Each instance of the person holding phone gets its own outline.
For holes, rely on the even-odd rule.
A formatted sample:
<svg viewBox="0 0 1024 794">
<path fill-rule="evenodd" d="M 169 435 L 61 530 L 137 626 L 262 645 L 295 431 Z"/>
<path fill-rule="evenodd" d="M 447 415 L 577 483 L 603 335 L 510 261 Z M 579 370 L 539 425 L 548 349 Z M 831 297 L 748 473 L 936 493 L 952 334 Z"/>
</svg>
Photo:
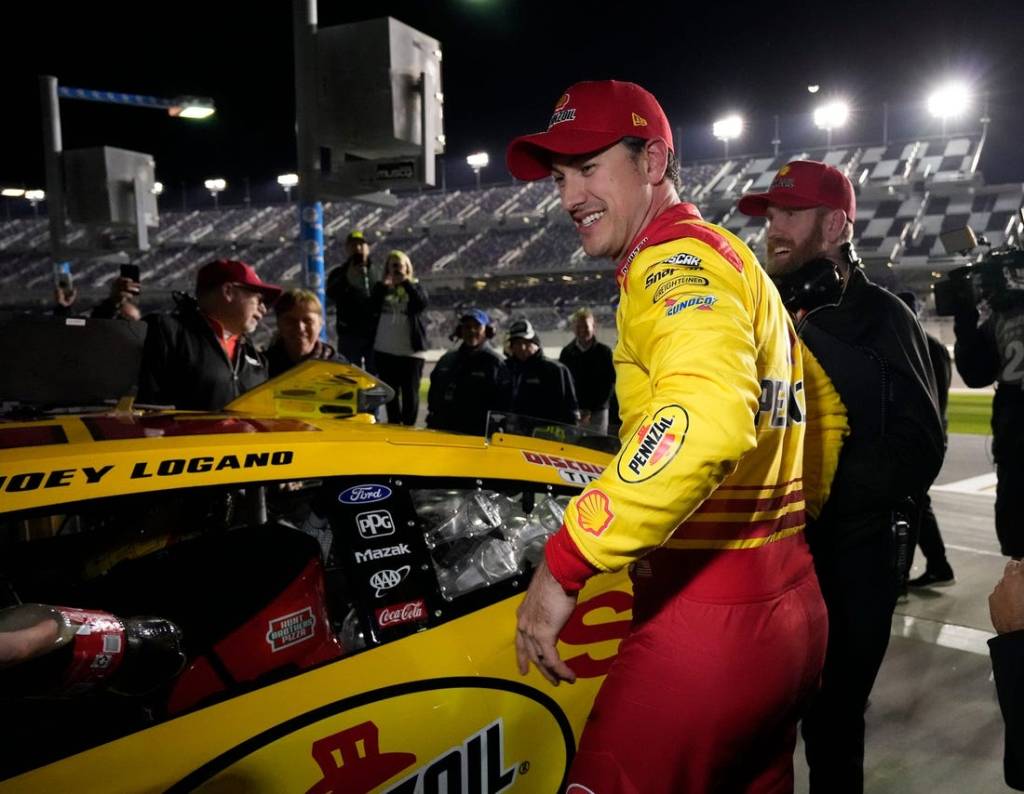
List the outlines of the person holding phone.
<svg viewBox="0 0 1024 794">
<path fill-rule="evenodd" d="M 108 296 L 91 311 L 90 317 L 94 319 L 110 319 L 141 320 L 141 311 L 138 305 L 138 297 L 141 293 L 141 278 L 139 265 L 133 264 L 125 264 L 120 266 L 119 276 L 110 282 L 110 291 Z"/>
</svg>

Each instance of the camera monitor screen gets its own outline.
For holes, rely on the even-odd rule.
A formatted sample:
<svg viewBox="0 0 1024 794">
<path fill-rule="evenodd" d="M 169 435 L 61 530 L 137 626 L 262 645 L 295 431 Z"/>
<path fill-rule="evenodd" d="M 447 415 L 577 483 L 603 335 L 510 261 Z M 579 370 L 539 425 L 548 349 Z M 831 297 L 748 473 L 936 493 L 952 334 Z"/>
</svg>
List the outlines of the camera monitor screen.
<svg viewBox="0 0 1024 794">
<path fill-rule="evenodd" d="M 0 320 L 0 401 L 51 407 L 95 406 L 135 394 L 147 326 L 142 321 L 102 320 L 38 316 L 1 312 Z"/>
</svg>

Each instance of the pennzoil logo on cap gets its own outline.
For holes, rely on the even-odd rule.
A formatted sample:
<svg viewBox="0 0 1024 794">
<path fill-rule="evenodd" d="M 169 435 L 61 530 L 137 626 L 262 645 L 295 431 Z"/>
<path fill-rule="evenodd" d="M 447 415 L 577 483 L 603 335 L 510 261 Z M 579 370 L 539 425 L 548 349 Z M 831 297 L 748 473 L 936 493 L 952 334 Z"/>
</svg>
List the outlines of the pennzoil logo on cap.
<svg viewBox="0 0 1024 794">
<path fill-rule="evenodd" d="M 634 127 L 648 126 L 648 123 L 646 119 L 634 112 L 632 112 L 632 123 Z"/>
<path fill-rule="evenodd" d="M 553 109 L 556 112 L 564 108 L 568 105 L 570 97 L 569 93 L 564 93 L 559 99 Z"/>
<path fill-rule="evenodd" d="M 783 189 L 795 187 L 795 182 L 793 178 L 787 176 L 791 169 L 790 164 L 787 164 L 780 168 L 770 186 L 770 190 L 782 188 Z"/>
<path fill-rule="evenodd" d="M 780 177 L 785 176 L 791 169 L 790 165 L 786 164 L 777 172 L 777 176 Z"/>
</svg>

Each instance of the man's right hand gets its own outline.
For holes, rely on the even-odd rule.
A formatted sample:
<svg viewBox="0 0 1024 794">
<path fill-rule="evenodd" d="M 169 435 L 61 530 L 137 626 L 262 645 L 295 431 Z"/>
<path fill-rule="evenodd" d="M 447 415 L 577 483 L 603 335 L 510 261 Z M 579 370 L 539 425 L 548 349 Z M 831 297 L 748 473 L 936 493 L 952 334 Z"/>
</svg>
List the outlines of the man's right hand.
<svg viewBox="0 0 1024 794">
<path fill-rule="evenodd" d="M 110 295 L 110 299 L 119 305 L 126 300 L 131 299 L 139 295 L 141 291 L 141 287 L 140 283 L 132 279 L 121 276 L 111 282 Z"/>
<path fill-rule="evenodd" d="M 1006 565 L 1003 576 L 989 597 L 989 604 L 992 623 L 997 632 L 1001 634 L 1024 629 L 1024 563 L 1012 559 Z"/>
</svg>

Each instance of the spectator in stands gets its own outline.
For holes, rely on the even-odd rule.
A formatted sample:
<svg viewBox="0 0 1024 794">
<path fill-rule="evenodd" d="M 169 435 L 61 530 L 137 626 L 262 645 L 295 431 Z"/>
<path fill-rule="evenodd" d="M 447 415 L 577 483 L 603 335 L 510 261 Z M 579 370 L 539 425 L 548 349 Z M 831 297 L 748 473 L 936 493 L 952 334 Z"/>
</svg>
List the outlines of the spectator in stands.
<svg viewBox="0 0 1024 794">
<path fill-rule="evenodd" d="M 376 373 L 373 350 L 377 325 L 377 317 L 371 297 L 375 286 L 381 279 L 381 275 L 370 259 L 368 242 L 361 231 L 355 230 L 349 233 L 345 243 L 347 258 L 343 264 L 332 270 L 327 279 L 326 292 L 328 300 L 335 302 L 337 313 L 336 327 L 339 352 L 353 364 L 371 373 Z"/>
<path fill-rule="evenodd" d="M 988 641 L 999 702 L 1005 725 L 1004 760 L 1004 774 L 1007 785 L 1017 790 L 1024 790 L 1024 563 L 1011 559 L 1006 565 L 1003 576 L 989 597 L 990 617 L 998 635 Z"/>
<path fill-rule="evenodd" d="M 216 411 L 244 392 L 266 381 L 268 369 L 266 360 L 248 337 L 262 320 L 268 304 L 272 304 L 281 293 L 281 288 L 263 282 L 250 265 L 236 260 L 218 259 L 205 264 L 197 273 L 195 298 L 183 294 L 175 295 L 177 306 L 173 312 L 153 314 L 144 318 L 149 326 L 142 359 L 138 399 L 139 403 L 171 405 L 181 409 Z"/>
<path fill-rule="evenodd" d="M 274 377 L 307 360 L 323 360 L 347 363 L 345 359 L 328 343 L 320 339 L 323 323 L 323 307 L 315 293 L 301 289 L 291 289 L 284 292 L 274 305 L 277 324 L 277 335 L 265 352 L 270 377 Z"/>
<path fill-rule="evenodd" d="M 572 374 L 580 407 L 580 425 L 604 433 L 608 433 L 609 417 L 609 405 L 615 386 L 615 374 L 611 349 L 596 339 L 594 314 L 589 308 L 581 308 L 570 317 L 576 338 L 562 349 L 559 359 Z"/>
<path fill-rule="evenodd" d="M 927 489 L 920 498 L 918 520 L 914 528 L 916 543 L 911 543 L 907 561 L 907 575 L 912 567 L 915 545 L 919 545 L 926 560 L 925 572 L 907 583 L 910 588 L 939 587 L 955 584 L 954 572 L 946 557 L 945 548 Z M 930 359 L 934 371 L 937 392 L 936 397 L 940 411 L 945 442 L 948 447 L 948 430 L 947 407 L 952 371 L 952 362 L 948 349 L 938 338 L 924 331 Z M 916 294 L 904 290 L 897 295 L 919 319 L 920 307 Z"/>
<path fill-rule="evenodd" d="M 375 315 L 379 316 L 374 345 L 374 355 L 378 374 L 382 380 L 394 389 L 395 397 L 386 406 L 389 423 L 411 426 L 415 424 L 419 409 L 419 393 L 427 344 L 427 333 L 423 315 L 428 305 L 426 291 L 415 278 L 411 260 L 405 252 L 396 250 L 390 252 L 386 261 L 383 281 L 374 285 L 372 295 Z"/>
<path fill-rule="evenodd" d="M 737 206 L 746 215 L 767 217 L 766 267 L 795 319 L 797 333 L 821 364 L 847 407 L 851 434 L 842 449 L 831 492 L 817 520 L 808 523 L 807 537 L 828 611 L 829 637 L 821 690 L 804 719 L 802 727 L 810 773 L 810 792 L 860 792 L 863 788 L 864 710 L 889 642 L 891 621 L 902 580 L 896 515 L 912 521 L 915 511 L 905 504 L 925 492 L 941 468 L 944 450 L 943 432 L 925 339 L 919 324 L 897 297 L 867 280 L 851 247 L 856 201 L 851 181 L 835 167 L 809 160 L 791 162 L 781 168 L 766 193 L 745 195 Z"/>
<path fill-rule="evenodd" d="M 487 314 L 479 309 L 472 309 L 463 314 L 450 338 L 463 340 L 459 347 L 444 354 L 431 372 L 426 423 L 429 428 L 479 435 L 485 435 L 488 412 L 508 410 L 511 384 L 508 369 L 499 354 L 489 343 L 495 332 Z"/>
<path fill-rule="evenodd" d="M 580 414 L 572 374 L 564 364 L 546 358 L 538 335 L 529 320 L 519 319 L 510 324 L 507 342 L 511 351 L 508 364 L 512 382 L 512 392 L 511 413 L 568 424 L 577 424 Z"/>
</svg>

